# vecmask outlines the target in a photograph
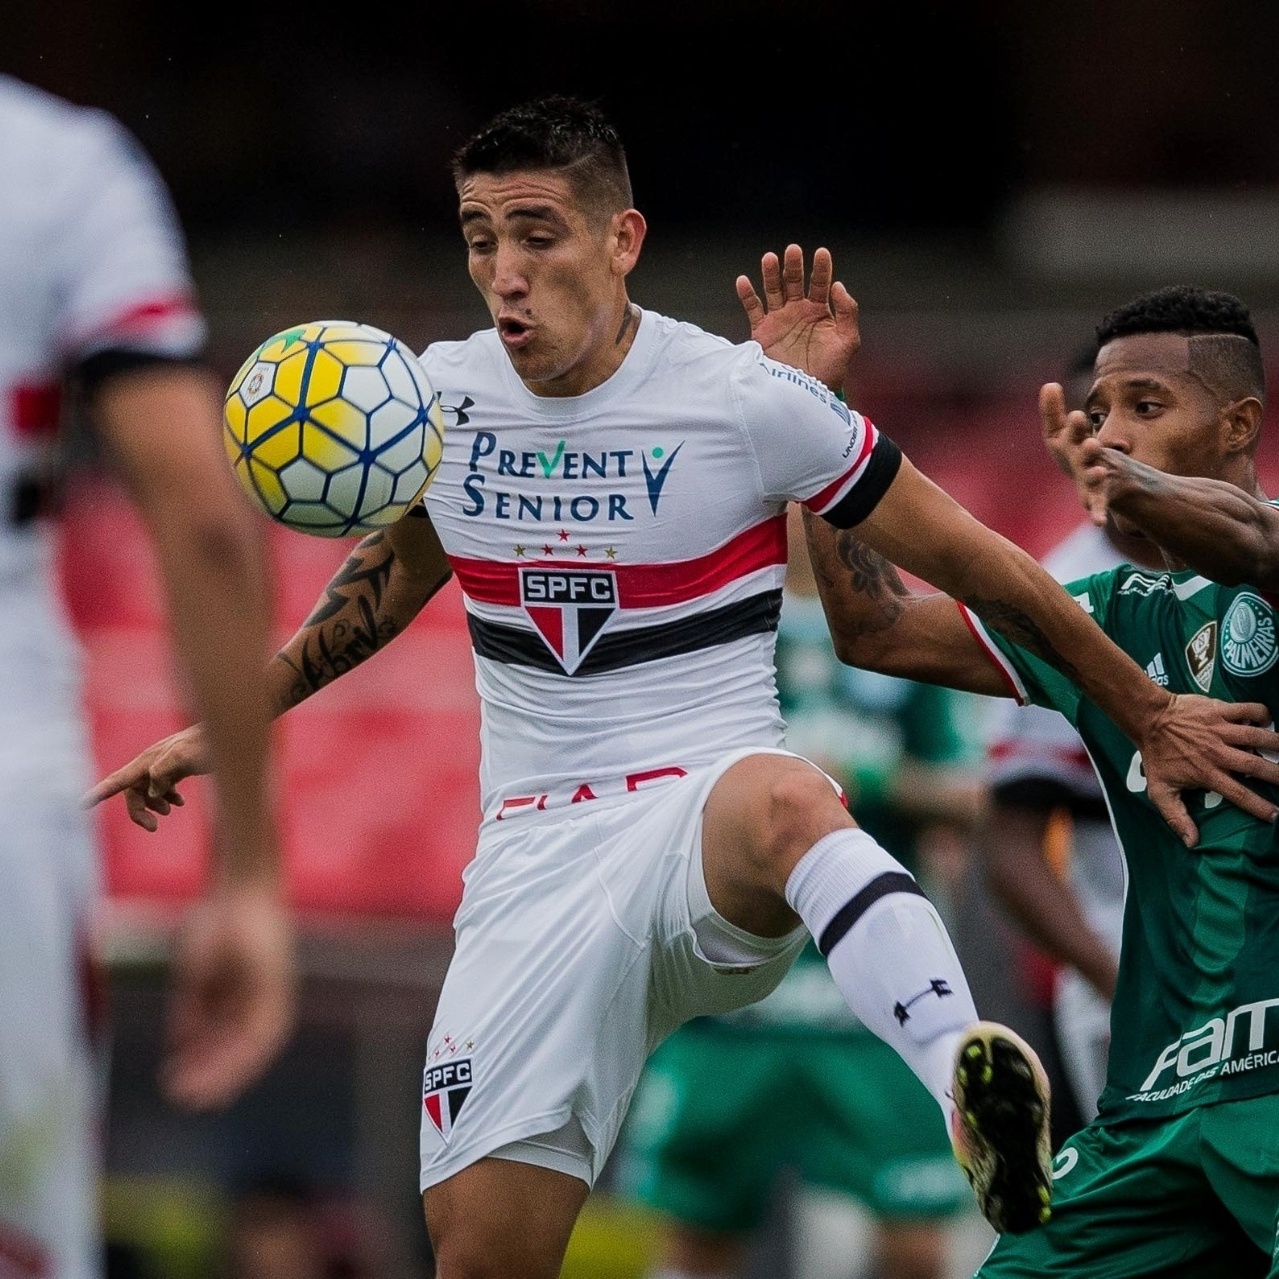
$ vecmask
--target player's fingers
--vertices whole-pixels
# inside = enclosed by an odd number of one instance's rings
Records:
[[[736,292],[753,331],[759,321],[765,317],[765,309],[749,278],[744,275],[739,275],[736,281]]]
[[[782,271],[782,290],[784,300],[788,302],[802,299],[804,295],[804,266],[803,251],[798,244],[789,244],[784,251]]]
[[[1273,715],[1264,703],[1240,701],[1231,703],[1217,702],[1214,708],[1222,718],[1232,723],[1254,725],[1268,731],[1268,736],[1275,745],[1279,745],[1279,734],[1273,733]]]
[[[830,299],[839,329],[855,343],[854,349],[860,346],[859,313],[858,303],[841,282],[835,282],[830,291]]]
[[[1053,382],[1042,385],[1038,398],[1038,406],[1044,433],[1050,436],[1055,434],[1063,427],[1065,415],[1065,404],[1064,391],[1061,384]]]
[[[1187,848],[1193,848],[1198,841],[1198,830],[1178,792],[1168,787],[1157,785],[1152,781],[1149,786],[1148,795],[1169,827]]]
[[[782,286],[782,271],[781,262],[777,254],[770,252],[763,255],[761,262],[761,275],[765,299],[769,309],[780,308],[784,301]]]
[[[1279,817],[1279,809],[1271,802],[1228,774],[1223,774],[1221,780],[1211,788],[1224,799],[1260,821],[1272,823]]]
[[[154,814],[148,810],[146,796],[137,789],[130,789],[125,794],[126,809],[131,820],[137,825],[150,832],[155,832],[158,828],[158,821]]]
[[[85,807],[92,807],[103,801],[139,784],[146,776],[147,771],[144,765],[133,763],[113,772],[95,784],[84,796],[82,802]]]
[[[830,251],[822,246],[814,252],[808,287],[808,299],[821,305],[829,305],[833,272],[833,265]]]

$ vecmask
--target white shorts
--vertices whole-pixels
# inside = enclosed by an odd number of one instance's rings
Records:
[[[1054,995],[1053,1015],[1062,1065],[1081,1116],[1087,1123],[1097,1116],[1099,1099],[1105,1085],[1110,1039],[1110,1004],[1074,969],[1062,969],[1057,978]]]
[[[100,1145],[100,1062],[92,1050],[86,1022],[86,980],[91,959],[89,949],[97,882],[89,829],[80,801],[86,776],[78,769],[37,756],[25,762],[10,754],[0,759],[0,1274],[55,1279],[95,1279],[101,1272],[102,1246],[97,1212]]]
[[[715,782],[731,765],[751,755],[790,753],[751,747],[669,783],[619,799],[590,801],[570,810],[535,812],[483,827],[455,923],[456,947],[442,990],[427,1050],[421,1135],[421,1189],[427,1189],[487,1155],[555,1168],[592,1185],[609,1156],[645,1061],[657,1044],[690,1017],[733,1010],[763,998],[778,985],[809,936],[802,927],[781,938],[755,938],[715,913],[705,887],[700,851],[703,807]]]

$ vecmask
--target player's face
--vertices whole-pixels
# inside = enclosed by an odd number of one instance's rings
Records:
[[[645,224],[634,209],[605,219],[582,208],[568,179],[554,171],[529,171],[498,175],[479,174],[466,178],[460,188],[460,221],[467,245],[470,276],[485,299],[503,345],[518,375],[535,393],[548,396],[580,394],[605,380],[618,366],[630,341],[619,349],[619,329],[628,310],[624,279],[637,258]]]
[[[1223,448],[1222,407],[1217,396],[1190,368],[1189,339],[1177,334],[1146,334],[1118,338],[1105,345],[1097,356],[1094,381],[1085,408],[1099,441],[1163,472],[1186,477],[1219,478],[1227,456]]]

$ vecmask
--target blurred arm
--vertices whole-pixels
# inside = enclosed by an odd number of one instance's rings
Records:
[[[975,843],[983,862],[985,881],[994,896],[1030,939],[1054,958],[1077,969],[1106,1000],[1113,997],[1117,968],[1115,957],[1084,916],[1074,892],[1048,862],[1047,847],[1052,831],[1053,811],[1008,804],[994,798],[983,820]]]

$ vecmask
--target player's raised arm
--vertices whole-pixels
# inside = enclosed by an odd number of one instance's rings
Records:
[[[308,618],[269,664],[266,671],[267,696],[273,714],[278,716],[363,662],[402,632],[452,574],[436,532],[420,505],[398,521],[363,538],[331,580]],[[156,743],[95,785],[86,802],[93,805],[123,791],[131,820],[149,831],[157,830],[158,818],[183,801],[177,787],[183,779],[209,771],[210,759],[205,725],[195,724]]]
[[[1141,751],[1149,782],[1148,796],[1187,846],[1195,844],[1198,833],[1181,798],[1181,790],[1212,789],[1260,820],[1273,821],[1279,810],[1237,780],[1240,774],[1279,784],[1279,768],[1255,753],[1263,739],[1259,726],[1271,722],[1270,712],[1259,704],[1226,704],[1188,695],[1174,696],[1149,680],[1135,661],[1116,646],[1032,557],[981,523],[905,460],[869,514],[855,522],[859,539],[888,560],[966,604],[985,623],[1063,672],[1100,706]],[[783,283],[770,300],[772,309],[796,318],[790,327],[774,316],[790,347],[811,357],[831,352],[832,327],[798,290]],[[753,307],[738,284],[754,332],[760,332],[768,313],[761,304]],[[1267,732],[1262,750],[1275,750],[1279,737]],[[813,342],[805,342],[795,328],[812,332]]]

